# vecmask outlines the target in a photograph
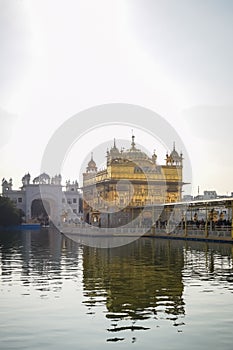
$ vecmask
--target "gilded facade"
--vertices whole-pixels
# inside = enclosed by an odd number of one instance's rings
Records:
[[[115,141],[110,150],[107,150],[106,160],[106,168],[99,171],[94,160],[92,155],[85,172],[83,175],[83,198],[84,220],[90,224],[97,225],[104,227],[113,227],[120,226],[129,222],[136,218],[145,206],[149,206],[153,204],[158,204],[176,202],[181,200],[181,195],[183,182],[182,177],[183,159],[182,154],[178,154],[174,146],[172,152],[166,155],[164,166],[157,164],[157,156],[154,151],[151,157],[136,147],[134,135],[132,137],[131,147],[126,150],[123,149],[119,150]]]

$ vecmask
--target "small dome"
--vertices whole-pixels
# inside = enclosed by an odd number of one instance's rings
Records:
[[[93,153],[91,153],[91,159],[88,163],[88,165],[86,169],[87,172],[95,172],[97,171],[97,167],[95,161],[93,159]]]
[[[38,176],[39,177],[34,178],[33,183],[34,184],[49,184],[50,182],[50,176],[48,174],[44,173],[43,173]]]
[[[175,159],[179,159],[180,157],[178,153],[174,148],[172,152],[171,151],[171,156],[175,161]]]
[[[95,162],[92,158],[88,163],[88,167],[91,168],[95,168],[96,167],[96,163]]]
[[[22,181],[26,179],[30,179],[30,177],[31,177],[29,173],[28,173],[24,175],[22,179]]]
[[[8,184],[8,182],[4,177],[2,180],[2,185]]]
[[[170,158],[170,159],[171,162],[175,162],[176,164],[178,163],[182,163],[182,155],[183,154],[179,155],[175,148],[175,144],[174,142],[172,153],[171,151],[170,157],[166,156],[168,157],[166,158]]]
[[[46,179],[50,179],[50,176],[48,174],[44,173],[43,173],[38,177]]]

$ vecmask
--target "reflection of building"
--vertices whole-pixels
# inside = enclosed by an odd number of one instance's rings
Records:
[[[144,206],[156,203],[175,202],[180,201],[183,182],[182,181],[182,163],[183,159],[182,154],[178,154],[174,146],[173,150],[170,155],[166,154],[166,165],[157,165],[157,156],[154,152],[151,157],[136,147],[134,135],[132,138],[131,149],[119,151],[114,140],[114,145],[107,153],[107,160],[106,169],[98,171],[96,164],[92,156],[89,162],[83,177],[84,218],[89,223],[104,226],[121,226],[126,223],[137,217]]]
[[[67,181],[66,184],[65,191],[63,191],[61,182],[62,180],[61,175],[57,175],[51,178],[48,174],[44,173],[35,178],[32,183],[30,181],[31,177],[29,173],[22,178],[22,187],[18,190],[12,190],[12,178],[8,181],[4,179],[2,181],[2,195],[9,197],[24,214],[27,222],[33,219],[40,219],[43,221],[49,215],[55,223],[59,223],[61,219],[71,219],[81,215],[82,207],[82,196],[79,189],[77,181],[73,182]]]
[[[4,288],[4,275],[7,275],[8,281],[14,291],[15,285],[15,270],[14,266],[15,262],[15,255],[17,258],[19,269],[17,278],[21,278],[22,281],[26,281],[26,283],[21,283],[17,286],[18,294],[20,289],[25,292],[30,286],[33,291],[38,293],[43,297],[48,293],[59,293],[63,286],[67,282],[67,278],[72,279],[79,269],[78,265],[80,264],[79,250],[77,249],[77,245],[74,246],[73,242],[65,239],[63,235],[59,235],[56,230],[49,228],[42,231],[38,230],[34,231],[27,230],[22,233],[15,232],[14,237],[14,250],[12,250],[12,235],[0,235],[0,244],[1,248],[0,261],[1,269],[0,280],[1,288]],[[5,287],[8,285],[5,282]]]
[[[106,317],[109,318],[129,320],[144,319],[153,317],[162,310],[169,317],[174,320],[174,316],[184,315],[183,286],[182,277],[182,273],[184,266],[184,261],[183,244],[179,242],[170,242],[165,240],[138,240],[132,244],[114,249],[97,249],[85,246],[83,248],[83,282],[85,294],[87,298],[86,305],[93,307],[99,303],[99,300],[105,298],[107,311]]]

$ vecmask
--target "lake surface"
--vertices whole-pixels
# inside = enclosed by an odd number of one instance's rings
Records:
[[[0,349],[96,349],[191,349],[232,349],[233,333],[232,329],[233,323],[233,246],[228,244],[177,241],[164,239],[142,238],[128,245],[110,249],[99,249],[80,245],[52,230],[44,229],[40,231],[0,232]]]

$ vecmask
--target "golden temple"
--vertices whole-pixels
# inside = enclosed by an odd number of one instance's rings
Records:
[[[183,163],[183,156],[176,151],[174,143],[172,152],[166,155],[164,166],[157,164],[157,156],[154,151],[151,157],[136,147],[135,137],[133,134],[130,148],[126,150],[123,149],[119,150],[114,139],[114,143],[110,150],[107,150],[106,160],[106,168],[103,170],[98,170],[92,154],[85,173],[83,173],[83,200],[84,220],[91,225],[106,227],[117,227],[126,224],[136,218],[145,206],[156,204],[179,202],[181,199],[181,195],[183,183],[182,175]]]

